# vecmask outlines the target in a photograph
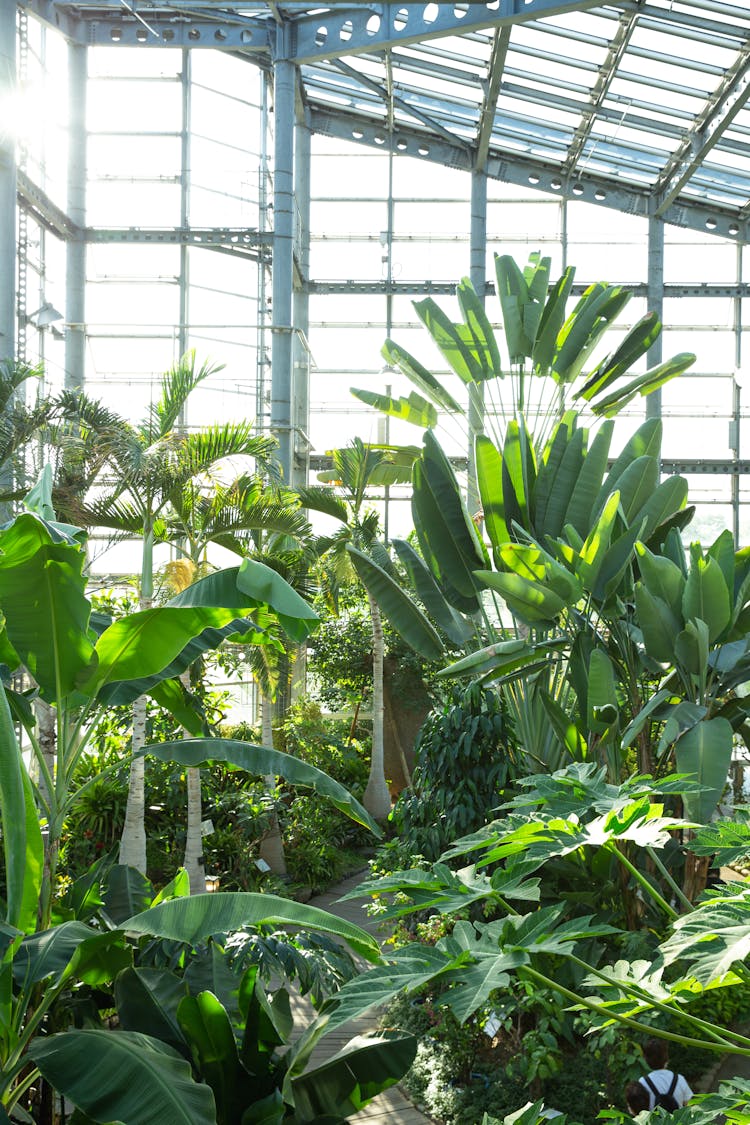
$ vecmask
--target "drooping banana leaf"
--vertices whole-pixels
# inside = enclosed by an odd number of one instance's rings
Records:
[[[552,375],[558,383],[572,383],[580,373],[588,357],[604,333],[629,301],[631,294],[623,288],[596,283],[588,287],[575,306],[558,336],[558,345],[552,366]]]
[[[419,556],[405,540],[393,539],[393,546],[419,597],[429,614],[454,644],[461,646],[465,644],[474,631],[470,623],[457,613],[444,597],[430,570]]]
[[[410,646],[427,660],[438,660],[443,654],[444,650],[438,634],[413,600],[404,592],[396,581],[364,553],[348,544],[347,549],[360,579],[375,600],[390,623]]]
[[[497,550],[501,544],[509,541],[510,536],[504,512],[502,484],[503,478],[503,467],[501,455],[490,438],[483,434],[478,434],[475,441],[475,467],[482,508],[483,522],[495,554],[495,561],[497,566]]]
[[[409,394],[408,398],[400,397],[396,399],[389,395],[351,388],[351,393],[359,400],[383,413],[423,428],[431,428],[437,425],[438,419],[438,412],[435,406],[413,391]]]
[[[421,393],[438,407],[451,414],[464,415],[463,408],[449,393],[428,369],[391,339],[387,339],[381,350],[381,354],[387,363],[398,368],[415,386]]]
[[[638,394],[645,396],[659,388],[694,364],[696,357],[693,353],[681,353],[653,368],[592,405],[593,413],[610,417],[614,416]]]
[[[536,375],[545,376],[549,374],[557,346],[558,338],[566,319],[566,304],[571,291],[575,273],[575,267],[568,267],[562,276],[551,288],[538,323],[532,351],[533,370]]]
[[[640,357],[646,353],[661,333],[661,322],[655,312],[648,312],[630,330],[617,349],[599,364],[577,395],[587,401],[591,401],[631,367]]]
[[[465,278],[457,285],[457,296],[460,308],[473,343],[473,349],[481,365],[483,380],[502,376],[500,356],[495,336],[481,300],[478,296],[469,278]]]
[[[430,296],[420,301],[413,301],[414,309],[440,351],[454,372],[467,384],[483,381],[487,376],[484,369],[482,358],[475,350],[471,331],[464,325],[454,323]]]
[[[460,612],[472,614],[478,611],[480,604],[473,576],[452,537],[444,513],[437,502],[425,473],[422,462],[415,463],[413,479],[412,510],[414,525],[423,556],[448,602]]]
[[[602,424],[585,454],[583,464],[577,478],[574,483],[564,518],[564,524],[571,524],[581,536],[586,536],[590,530],[596,499],[600,491],[607,463],[614,425],[610,421]]]

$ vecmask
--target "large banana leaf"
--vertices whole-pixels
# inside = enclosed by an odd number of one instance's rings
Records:
[[[607,461],[614,427],[612,422],[606,422],[601,425],[590,446],[584,455],[584,460],[579,473],[573,484],[562,524],[571,524],[583,538],[587,535],[591,527],[595,504],[607,466]]]
[[[360,803],[338,782],[322,771],[301,759],[272,749],[251,744],[237,739],[205,738],[156,743],[148,746],[147,752],[163,761],[174,762],[190,767],[200,767],[213,762],[227,762],[257,776],[280,775],[291,784],[312,788],[327,799],[343,813],[380,836],[382,831]]]
[[[637,617],[643,636],[645,648],[648,656],[660,663],[669,664],[673,661],[675,654],[675,642],[681,628],[681,622],[672,609],[661,597],[652,593],[650,588],[638,581],[635,586],[635,601]]]
[[[662,427],[661,419],[652,418],[646,420],[631,437],[614,462],[603,484],[595,505],[595,511],[601,510],[607,499],[619,486],[619,478],[638,457],[648,456],[653,457],[658,463],[661,453]]]
[[[90,661],[93,647],[88,631],[90,605],[85,596],[85,579],[82,572],[86,556],[79,545],[53,539],[48,527],[34,515],[25,512],[0,532],[0,608],[4,616],[8,639],[19,658],[39,685],[42,696],[47,702],[54,702],[71,692],[79,675]]]
[[[545,624],[551,627],[570,603],[539,582],[522,578],[517,574],[498,573],[491,571],[476,571],[476,578],[487,587],[500,593],[514,617],[529,625]]]
[[[416,604],[388,574],[363,552],[348,544],[347,548],[360,580],[375,600],[390,623],[410,646],[427,660],[437,660],[444,654],[444,648],[437,632]]]
[[[732,609],[729,592],[720,565],[710,556],[705,559],[696,559],[692,562],[682,597],[682,609],[686,621],[699,619],[705,621],[708,627],[709,642],[713,643],[730,623]]]
[[[443,515],[448,530],[465,562],[467,569],[488,564],[487,552],[463,501],[453,468],[432,431],[427,431],[423,437],[424,447],[421,462],[427,482]]]
[[[571,412],[567,412],[554,429],[545,447],[538,467],[534,498],[534,506],[535,516],[534,527],[537,538],[541,537],[547,505],[568,445],[577,427],[577,416]]]
[[[121,928],[129,933],[146,934],[195,946],[204,942],[213,934],[234,932],[246,927],[269,924],[313,929],[343,939],[361,956],[374,963],[381,960],[377,941],[363,929],[316,907],[298,903],[269,894],[234,892],[216,892],[212,894],[200,894],[159,904],[125,921]]]
[[[490,366],[491,358],[485,341],[477,347],[474,332],[479,326],[475,319],[471,326],[454,323],[430,296],[423,300],[413,302],[413,306],[435,343],[454,372],[467,384],[477,383],[492,377],[498,372]]]
[[[694,364],[696,357],[693,353],[680,353],[629,382],[603,399],[594,404],[592,408],[595,414],[610,417],[616,414],[638,394],[645,396],[659,388]]]
[[[185,996],[179,1004],[177,1015],[182,1032],[189,1045],[195,1066],[203,1079],[213,1091],[219,1121],[229,1123],[241,1121],[251,1085],[251,1078],[241,1065],[233,1029],[227,1013],[218,999],[211,992],[203,992],[195,996]]]
[[[700,793],[686,792],[683,796],[685,816],[702,824],[708,823],[724,790],[732,756],[733,734],[731,724],[721,716],[698,722],[679,738],[674,748],[678,772],[693,775],[704,789]]]
[[[553,638],[547,641],[534,644],[518,639],[497,642],[474,652],[438,672],[438,678],[465,676],[478,677],[493,673],[500,677],[516,671],[534,666],[541,658],[559,651],[567,642],[560,638]]]
[[[457,285],[457,296],[460,308],[473,342],[473,349],[479,360],[482,370],[483,379],[502,376],[500,356],[493,330],[485,311],[483,302],[478,296],[469,278],[465,278]]]
[[[392,544],[418,596],[433,619],[453,643],[460,646],[465,644],[474,631],[470,623],[458,614],[444,597],[430,570],[419,556],[405,540],[393,539]]]
[[[555,537],[559,535],[564,525],[567,509],[577,481],[585,463],[585,431],[581,429],[574,429],[566,442],[556,473],[545,481],[548,492],[546,506],[537,505],[534,522],[534,533],[536,538],[543,542],[546,536]],[[560,433],[564,435],[566,430],[562,429]]]
[[[180,1001],[188,995],[188,988],[184,980],[165,968],[127,968],[116,977],[114,992],[120,1029],[149,1034],[186,1055],[186,1045],[177,1017],[177,1009]]]
[[[410,1067],[416,1055],[417,1039],[412,1035],[396,1031],[386,1031],[378,1036],[357,1036],[325,1063],[291,1080],[290,1086],[295,1108],[295,1120],[301,1123],[321,1121],[329,1116],[345,1120],[350,1114],[359,1112],[377,1095],[399,1081]]]
[[[598,395],[629,369],[652,345],[660,334],[662,325],[656,313],[650,311],[634,325],[614,353],[601,362],[577,394],[589,402]]]
[[[87,1029],[67,1032],[34,1041],[29,1054],[51,1085],[93,1119],[102,1122],[118,1121],[125,1125],[209,1125],[217,1125],[214,1098],[209,1086],[194,1082],[190,1064],[170,1047],[147,1035],[125,1031],[114,1032],[98,1029]]]
[[[26,933],[35,928],[42,879],[43,847],[38,815],[29,779],[18,743],[5,692],[0,687],[0,811],[5,869],[6,923]]]
[[[411,392],[407,399],[402,396],[396,399],[389,395],[351,388],[351,393],[359,400],[385,414],[424,428],[430,428],[436,426],[438,421],[438,412],[434,405],[415,392]]]
[[[542,375],[549,374],[557,346],[558,337],[565,322],[567,300],[572,288],[575,272],[575,267],[568,267],[560,279],[551,287],[538,324],[532,350],[532,360],[535,374]]]
[[[426,397],[437,406],[451,414],[463,415],[464,411],[460,404],[453,398],[429,370],[391,339],[387,339],[381,350],[382,355],[387,363],[397,367],[416,387]]]
[[[558,383],[572,383],[580,373],[586,360],[604,333],[629,301],[631,294],[623,288],[596,283],[588,287],[577,303],[558,336],[558,346],[553,360],[552,373]]]
[[[511,362],[518,363],[531,356],[538,327],[543,313],[550,268],[550,258],[534,260],[530,272],[520,270],[513,258],[507,255],[495,255],[495,267],[497,282],[497,290],[503,314],[503,326]]]
[[[482,515],[486,531],[495,553],[495,561],[497,566],[497,549],[504,543],[511,540],[506,520],[503,499],[503,463],[501,455],[489,437],[483,434],[478,434],[475,443],[475,465],[478,485],[482,506]]]
[[[466,553],[474,549],[465,527],[461,545],[454,537],[452,528],[456,525],[455,519],[448,520],[445,508],[440,504],[421,459],[415,463],[413,479],[412,510],[416,532],[424,558],[450,604],[460,611],[471,614],[479,610],[479,599],[472,573],[473,568],[467,565]],[[462,504],[456,485],[454,500],[457,505]]]
[[[508,526],[515,522],[525,529],[531,529],[532,503],[532,495],[536,480],[537,469],[532,439],[522,415],[519,419],[511,419],[507,427],[503,448],[501,477],[502,481],[503,517]]]

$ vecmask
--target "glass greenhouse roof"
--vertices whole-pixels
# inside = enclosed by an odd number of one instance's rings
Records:
[[[156,3],[151,0],[29,1],[25,6],[78,43],[138,48],[165,46],[224,49],[269,69],[280,59],[297,64],[301,97],[314,131],[394,150],[563,196],[569,195],[633,214],[662,216],[665,221],[748,241],[750,210],[750,6],[721,0],[495,0],[491,3],[306,5],[297,3],[226,4],[204,0]]]

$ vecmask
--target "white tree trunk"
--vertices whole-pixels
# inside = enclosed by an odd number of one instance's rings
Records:
[[[261,841],[259,851],[260,856],[269,866],[273,874],[282,875],[287,875],[283,841],[275,808],[272,812],[268,831]],[[269,748],[273,748],[272,716],[272,706],[271,699],[262,691],[260,704],[261,718],[261,735],[262,745]],[[266,786],[270,795],[274,790],[276,782],[274,775],[267,775],[265,779]]]
[[[147,867],[145,821],[145,762],[142,756],[131,761],[125,820],[119,850],[119,863],[134,867],[145,876]],[[131,751],[134,755],[146,745],[147,704],[145,696],[139,696],[132,705],[132,728]],[[144,560],[141,579],[141,596],[139,600],[140,611],[151,608],[150,570],[146,569],[148,556],[146,542],[144,538]]]
[[[187,817],[185,847],[183,865],[188,874],[191,894],[197,894],[206,892],[206,880],[202,826],[202,786],[200,769],[196,767],[188,767],[186,775],[187,799]],[[181,674],[180,679],[187,691],[190,687],[190,672],[187,670]],[[190,732],[183,728],[182,738],[192,738]]]
[[[184,866],[189,876],[190,894],[204,893],[206,889],[205,866],[203,852],[201,779],[200,768],[190,766],[187,770],[187,826],[184,859]]]
[[[377,820],[385,820],[391,811],[391,798],[384,774],[384,710],[383,677],[384,641],[380,609],[372,597],[368,592],[368,599],[372,624],[373,644],[372,748],[370,773],[363,800],[366,809]]]
[[[145,792],[145,762],[143,757],[136,757],[131,761],[125,820],[119,850],[119,863],[134,867],[144,875],[146,874]],[[146,744],[146,699],[142,696],[134,701],[132,708],[133,722],[131,746],[134,753]]]

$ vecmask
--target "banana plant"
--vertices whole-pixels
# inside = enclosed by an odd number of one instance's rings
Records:
[[[0,1120],[17,1119],[41,1073],[93,1120],[139,1125],[156,1120],[224,1125],[261,1119],[275,1122],[313,1120],[305,1107],[321,1105],[338,1120],[396,1080],[410,1064],[416,1046],[409,1037],[395,1035],[353,1044],[318,1072],[307,1067],[308,1057],[280,1059],[270,1053],[287,1039],[289,998],[282,990],[271,1001],[249,973],[242,981],[221,964],[207,975],[194,965],[192,990],[164,970],[136,968],[139,940],[157,938],[181,944],[191,965],[190,950],[209,945],[213,935],[270,923],[322,931],[346,942],[368,962],[379,960],[378,944],[363,929],[318,909],[268,895],[219,893],[186,897],[189,885],[184,872],[157,896],[144,899],[138,873],[119,866],[97,921],[69,919],[53,926],[39,921],[38,903],[44,880],[42,837],[31,784],[16,737],[6,692],[0,688],[0,812],[7,893],[0,944]],[[88,1003],[86,1029],[54,1031],[66,994]],[[111,1032],[104,1017],[115,1004],[108,998],[113,988],[123,1029]],[[223,986],[240,1018],[232,1024],[216,993]],[[93,885],[84,896],[91,902],[97,898]]]
[[[296,639],[305,638],[318,619],[316,613],[274,570],[248,559],[239,566],[206,577],[165,605],[136,613],[111,623],[93,616],[85,590],[84,545],[64,527],[26,511],[0,531],[0,610],[3,614],[0,650],[6,668],[25,672],[33,685],[24,693],[7,691],[17,720],[24,726],[40,773],[36,796],[48,829],[39,919],[43,927],[49,922],[57,859],[57,851],[64,818],[75,796],[71,788],[75,768],[108,705],[129,703],[146,693],[171,712],[193,735],[203,735],[202,718],[193,712],[178,677],[197,658],[229,637],[253,644],[268,643],[273,634],[268,624],[277,622]],[[300,773],[301,762],[266,750],[248,753],[248,745],[215,744],[218,757],[231,760],[234,750],[244,766],[260,774],[271,772],[328,790],[342,808],[378,833],[376,825],[357,802],[318,771]],[[57,726],[57,763],[53,774],[41,749],[29,701],[36,693],[54,708]],[[210,741],[200,745],[200,761],[211,761]]]

